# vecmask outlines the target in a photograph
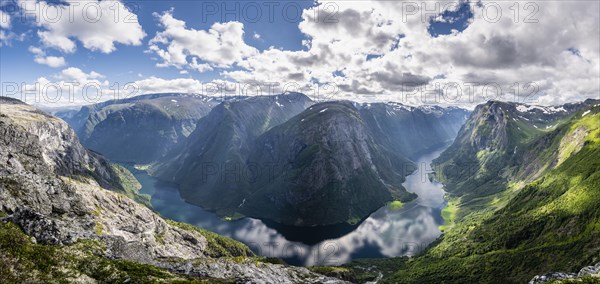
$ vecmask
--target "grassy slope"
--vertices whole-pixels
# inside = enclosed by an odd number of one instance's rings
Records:
[[[211,257],[240,257],[238,256],[247,257],[254,255],[248,247],[242,243],[234,240],[200,228],[185,223],[181,223],[169,220],[166,220],[168,224],[181,228],[185,230],[197,232],[206,238],[207,242],[207,254]]]
[[[461,220],[450,229],[440,241],[424,254],[406,263],[404,267],[394,275],[386,279],[388,283],[436,283],[473,282],[490,283],[502,280],[506,282],[527,282],[534,274],[542,274],[552,271],[575,271],[581,267],[600,261],[600,174],[600,115],[596,106],[594,113],[581,117],[581,113],[576,115],[572,121],[563,127],[564,137],[570,138],[582,127],[588,130],[580,151],[572,155],[556,168],[546,173],[539,179],[529,184],[519,191],[514,191],[518,186],[514,184],[507,186],[509,190],[488,198],[491,208],[502,208],[498,210],[493,209],[479,210],[471,208],[463,211]],[[507,196],[512,192],[513,197]],[[573,147],[562,147],[568,149]]]
[[[129,198],[149,208],[152,208],[149,195],[143,194],[139,192],[142,186],[133,175],[132,173],[125,168],[115,163],[111,163],[110,166],[112,171],[114,172],[117,179],[116,184],[118,186],[114,186],[119,190],[114,190],[125,195]]]

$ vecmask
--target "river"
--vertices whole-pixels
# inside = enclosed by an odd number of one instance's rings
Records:
[[[143,171],[127,166],[142,184],[141,192],[150,195],[153,208],[164,217],[197,226],[240,241],[247,245],[258,255],[281,258],[290,264],[303,266],[324,265],[339,265],[360,258],[373,258],[392,257],[404,255],[413,255],[423,249],[441,235],[439,228],[444,222],[440,212],[446,205],[442,184],[428,179],[431,161],[441,153],[443,148],[420,157],[417,162],[418,170],[407,177],[403,186],[409,191],[417,193],[420,197],[398,209],[386,205],[373,213],[358,225],[342,225],[305,228],[286,226],[267,221],[249,218],[232,221],[226,221],[199,207],[189,204],[182,200],[175,186],[160,182]]]

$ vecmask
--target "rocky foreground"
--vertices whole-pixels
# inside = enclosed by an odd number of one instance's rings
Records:
[[[145,206],[131,199],[146,200],[136,192],[140,185],[127,171],[107,161],[99,155],[89,151],[80,144],[73,130],[64,122],[17,100],[0,98],[0,217],[0,282],[55,282],[59,281],[89,283],[108,281],[144,282],[165,281],[202,281],[228,283],[341,283],[342,281],[311,272],[307,269],[272,263],[269,259],[255,257],[247,247],[240,243],[194,227],[163,219]]]
[[[536,275],[528,284],[554,283],[596,283],[600,282],[600,263],[595,264],[597,265],[592,266],[588,266],[581,269],[578,273],[574,273],[554,272],[543,275]]]

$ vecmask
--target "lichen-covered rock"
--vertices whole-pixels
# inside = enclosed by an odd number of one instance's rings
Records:
[[[597,265],[592,266],[588,266],[581,269],[577,275],[577,277],[581,278],[590,275],[595,275],[599,277],[600,279],[600,263],[595,264]]]
[[[600,282],[600,263],[597,263],[596,265],[584,267],[576,274],[573,273],[555,272],[548,273],[544,275],[537,275],[533,277],[529,284],[538,284],[550,282],[555,283],[562,283],[562,280],[571,280],[575,281],[580,280],[583,278],[587,278],[590,281],[584,283],[595,283]]]

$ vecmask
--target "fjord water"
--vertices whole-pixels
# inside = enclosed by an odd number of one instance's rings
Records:
[[[441,216],[441,210],[446,205],[442,185],[428,178],[431,161],[444,150],[438,149],[422,156],[416,162],[418,169],[406,179],[404,185],[408,191],[417,193],[419,198],[399,209],[392,206],[384,206],[357,225],[342,225],[319,227],[292,227],[251,218],[229,221],[223,220],[212,213],[190,204],[181,199],[176,186],[158,181],[144,172],[127,166],[142,184],[141,192],[150,195],[153,208],[164,217],[197,226],[240,241],[246,244],[258,255],[281,258],[290,264],[306,266],[319,265],[339,265],[360,258],[376,258],[412,255],[423,249],[441,234],[439,228],[444,222]]]

